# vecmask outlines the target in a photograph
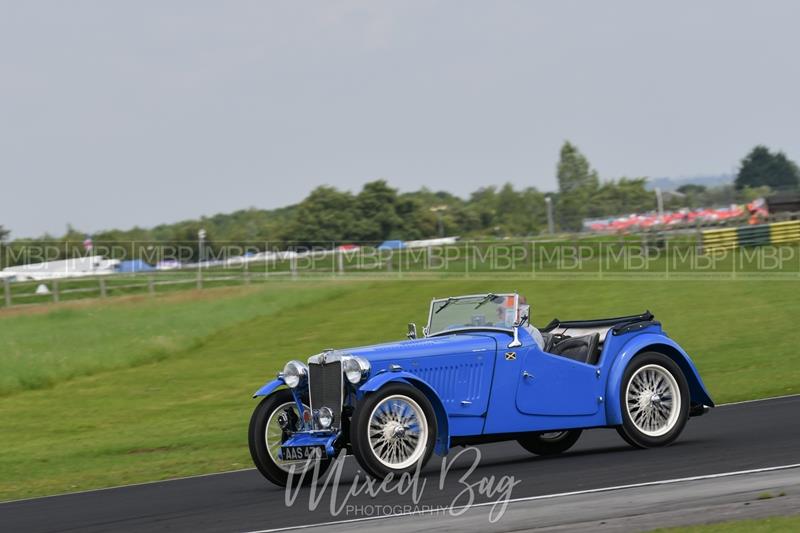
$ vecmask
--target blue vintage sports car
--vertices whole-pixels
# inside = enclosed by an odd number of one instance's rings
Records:
[[[265,384],[253,396],[263,398],[252,415],[249,430],[249,446],[254,463],[266,478],[281,486],[316,463],[322,471],[341,450],[354,455],[365,472],[378,477],[409,471],[426,462],[433,452],[444,456],[452,446],[512,440],[534,454],[557,454],[570,448],[586,428],[615,427],[624,440],[637,448],[664,446],[677,439],[689,417],[701,415],[714,405],[691,359],[677,343],[668,337],[651,313],[614,318],[577,321],[554,320],[539,331],[530,325],[528,307],[518,294],[480,294],[432,300],[423,336],[417,339],[416,325],[409,324],[408,340],[348,349],[331,349],[310,357],[307,362],[290,360],[275,379]]]

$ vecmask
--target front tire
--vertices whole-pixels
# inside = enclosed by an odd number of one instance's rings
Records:
[[[270,481],[279,486],[286,486],[290,476],[294,476],[293,482],[299,482],[301,477],[303,484],[311,483],[313,477],[313,470],[317,463],[312,462],[284,460],[279,459],[277,454],[284,436],[283,431],[277,421],[279,415],[282,411],[289,416],[293,415],[299,418],[299,412],[291,391],[287,389],[281,389],[266,397],[261,401],[254,411],[251,418],[248,435],[250,453],[254,463],[261,474]],[[323,459],[318,461],[319,477],[325,472],[331,463],[331,459]]]
[[[571,430],[567,431],[545,432],[534,433],[517,439],[518,443],[529,452],[538,455],[556,455],[562,453],[572,447],[580,437],[582,430]]]
[[[390,473],[397,475],[414,470],[425,465],[432,453],[437,434],[437,426],[434,410],[429,400],[421,391],[407,384],[394,383],[366,396],[357,406],[352,418],[350,434],[354,455],[364,471],[375,478],[384,478]]]
[[[635,357],[626,369],[621,383],[620,398],[623,425],[616,429],[628,443],[637,448],[644,448],[665,446],[673,442],[682,432],[689,417],[690,397],[687,380],[680,368],[671,358],[656,352],[646,352]]]

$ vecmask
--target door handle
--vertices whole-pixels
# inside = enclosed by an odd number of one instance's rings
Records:
[[[522,374],[523,378],[528,379],[528,378],[532,378],[535,376],[526,370],[524,370]]]

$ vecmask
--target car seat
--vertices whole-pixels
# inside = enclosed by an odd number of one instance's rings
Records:
[[[569,358],[579,362],[593,365],[597,363],[600,355],[599,344],[599,333],[575,337],[568,337],[555,342],[547,351],[552,354]],[[556,340],[554,335],[549,342]]]

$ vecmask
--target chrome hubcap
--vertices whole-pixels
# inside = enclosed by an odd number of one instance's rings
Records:
[[[626,406],[629,417],[639,431],[648,436],[655,437],[663,435],[670,431],[675,425],[678,419],[681,403],[679,388],[673,375],[664,368],[658,365],[653,364],[643,366],[634,373],[628,384],[626,392]]]
[[[654,405],[654,406],[658,406],[661,404],[661,400],[660,395],[656,394],[653,394],[650,399],[650,403]]]
[[[370,446],[375,457],[385,466],[392,469],[404,469],[414,464],[424,455],[428,434],[427,420],[420,406],[411,398],[401,395],[394,395],[386,398],[375,407],[370,415],[367,433]]]

